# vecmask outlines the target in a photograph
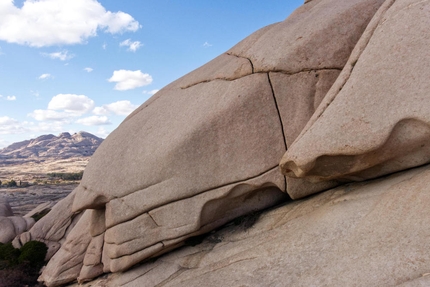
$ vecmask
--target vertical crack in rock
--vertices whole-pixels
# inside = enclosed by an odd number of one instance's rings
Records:
[[[285,148],[286,151],[287,149],[286,136],[285,136],[283,124],[277,101],[272,83],[270,78],[270,74],[268,72],[267,75],[268,80],[272,93],[275,105],[278,115],[281,127],[282,134]],[[283,192],[286,192],[287,188],[287,181],[285,175],[284,177],[284,187],[285,191]]]
[[[274,101],[277,112],[279,119],[281,127],[282,134],[284,142],[285,150],[287,150],[287,146],[285,133],[284,132],[284,128],[281,116],[277,101],[273,86],[271,80],[269,73],[267,73],[267,76],[268,80],[272,93],[272,94]]]

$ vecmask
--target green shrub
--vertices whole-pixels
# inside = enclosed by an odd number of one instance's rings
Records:
[[[42,211],[31,216],[36,222],[40,220],[42,218],[47,214],[49,213],[51,209],[47,208],[49,209],[46,209]]]
[[[43,266],[48,248],[47,247],[44,243],[37,241],[29,241],[22,246],[20,250],[20,254],[18,258],[18,263],[26,263],[36,268],[40,268]]]
[[[9,243],[5,244],[1,244],[0,247],[0,264],[1,268],[3,268],[13,266],[17,264],[18,262],[18,258],[20,255],[20,250],[13,247],[12,243]]]
[[[75,173],[49,173],[46,175],[52,178],[58,178],[64,180],[81,180],[83,175],[83,171]]]
[[[16,187],[17,185],[16,181],[12,179],[13,180],[11,180],[7,183],[7,187]]]
[[[30,241],[19,249],[14,248],[11,243],[5,244],[0,243],[0,287],[43,286],[36,281],[39,275],[39,269],[43,266],[48,247],[44,243],[36,241]]]

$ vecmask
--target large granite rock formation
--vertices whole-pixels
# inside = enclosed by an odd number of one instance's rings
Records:
[[[345,185],[345,181],[362,181],[427,163],[430,159],[427,142],[430,138],[427,119],[430,71],[428,67],[430,39],[430,3],[422,0],[313,0],[307,2],[284,21],[261,29],[206,65],[167,86],[134,112],[105,140],[89,163],[80,186],[28,232],[15,239],[15,246],[36,239],[49,243],[52,258],[39,278],[50,287],[77,280],[86,282],[104,273],[124,271],[148,258],[158,256],[182,245],[187,238],[210,231],[239,216],[284,202],[286,192],[293,198],[300,198],[339,185],[343,185],[316,196],[287,204],[263,215],[252,229],[240,232],[234,226],[215,233],[201,245],[175,251],[124,273],[115,274],[95,284],[114,286],[227,286],[284,285],[305,286],[375,286],[399,284],[426,274],[428,262],[428,235],[429,211],[428,167],[372,182]],[[278,163],[283,153],[281,167],[287,178],[279,172]],[[417,287],[429,277],[412,282]]]
[[[343,185],[317,195],[284,204],[262,214],[253,214],[207,236],[201,243],[190,241],[186,246],[162,256],[156,260],[133,268],[123,273],[116,273],[80,286],[85,287],[120,286],[125,287],[138,287],[239,286],[251,287],[258,286],[295,286],[301,287],[317,286],[338,287],[351,286],[358,287],[381,286],[430,287],[430,228],[430,184],[430,165],[368,182]]]
[[[430,25],[430,6],[427,1],[404,0],[402,1],[386,1],[386,11],[374,19],[350,59],[346,68],[300,136],[288,150],[281,163],[284,173],[292,177],[305,177],[314,182],[332,180],[343,182],[347,180],[365,180],[430,162],[430,112],[430,83],[429,79],[430,39],[429,29]],[[305,190],[300,196],[307,195]]]

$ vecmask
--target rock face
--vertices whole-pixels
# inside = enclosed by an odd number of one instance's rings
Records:
[[[238,227],[230,227],[214,234],[198,247],[188,247],[171,253],[124,273],[115,274],[99,282],[100,286],[251,286],[260,285],[283,286],[378,286],[400,284],[420,277],[428,271],[428,236],[429,210],[428,167],[369,182],[344,185],[348,181],[363,181],[430,162],[429,133],[427,118],[430,70],[425,64],[429,59],[430,1],[412,0],[313,0],[307,2],[284,21],[259,30],[219,57],[166,87],[130,115],[103,143],[90,161],[80,185],[29,231],[16,238],[15,245],[33,239],[51,243],[50,254],[54,254],[39,279],[49,286],[56,286],[77,280],[83,282],[103,274],[125,271],[143,260],[158,256],[182,245],[186,239],[212,230],[242,215],[285,202],[287,192],[294,200],[343,184],[316,196],[287,204],[263,215],[249,232],[237,232]],[[425,284],[428,276],[409,284]],[[283,153],[281,167],[287,178],[277,168]],[[255,217],[242,226],[250,226]]]
[[[11,241],[18,235],[30,229],[34,224],[35,220],[29,216],[21,217],[23,216],[14,216],[11,208],[6,198],[0,196],[0,243],[7,243]]]
[[[66,131],[57,136],[51,135],[53,134],[39,136],[35,139],[28,140],[16,143],[0,150],[0,162],[10,160],[25,160],[49,158],[53,158],[60,159],[74,157],[86,157],[91,156],[101,143],[104,140],[89,133],[81,131],[72,135]]]
[[[149,287],[156,286],[168,287],[207,286],[244,286],[248,287],[259,286],[363,286],[430,286],[430,240],[429,218],[430,202],[430,166],[426,166],[373,181],[344,185],[308,198],[284,204],[262,214],[249,216],[207,236],[201,243],[194,246],[197,242],[188,242],[188,246],[161,256],[154,262],[147,263],[120,274],[112,274],[106,278],[93,281],[80,287],[99,286]]]
[[[402,1],[386,1],[383,14],[377,16],[365,33],[360,44],[354,52],[340,78],[332,88],[321,106],[295,143],[291,146],[282,160],[281,167],[288,176],[306,178],[315,182],[333,180],[340,182],[347,180],[365,180],[430,162],[430,116],[429,112],[430,98],[429,66],[425,64],[430,58],[430,39],[429,35],[430,17],[430,5],[425,1],[404,0]],[[296,197],[308,195],[304,192]]]

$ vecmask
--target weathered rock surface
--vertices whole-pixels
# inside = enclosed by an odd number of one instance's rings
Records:
[[[218,58],[168,86],[134,112],[104,141],[87,166],[81,185],[75,191],[72,212],[83,212],[87,209],[98,209],[88,220],[93,228],[90,232],[92,237],[76,245],[74,238],[87,238],[84,230],[72,230],[62,247],[53,257],[41,277],[44,282],[51,286],[66,282],[64,278],[87,280],[103,272],[116,272],[124,270],[145,259],[167,251],[182,244],[186,238],[207,232],[241,215],[268,207],[285,200],[286,185],[284,176],[278,170],[279,159],[304,126],[338,75],[365,27],[383,1],[359,0],[345,2],[322,0],[305,5],[282,23],[275,24],[258,31]],[[81,270],[76,259],[72,268],[65,268],[58,262],[68,262],[76,253],[91,259],[81,263]],[[95,261],[98,267],[96,273],[92,268]],[[100,167],[106,167],[101,174]]]
[[[14,244],[22,244],[33,238],[49,243],[51,259],[39,279],[49,286],[56,286],[77,280],[84,282],[105,273],[116,273],[90,285],[110,286],[381,286],[425,284],[428,280],[429,244],[428,217],[430,168],[426,166],[373,181],[344,185],[345,181],[366,180],[427,163],[430,157],[428,120],[429,68],[423,64],[429,59],[430,2],[418,0],[311,0],[284,21],[261,29],[206,65],[167,86],[129,116],[103,143],[91,159],[80,185],[29,231],[16,238]],[[213,234],[200,245],[162,254],[181,246],[190,237],[208,232],[239,216],[285,202],[287,191],[293,199],[301,197],[344,184],[312,197],[286,204],[257,218],[250,217],[240,226],[231,226]],[[136,264],[157,256],[162,257],[127,271]],[[278,161],[285,152],[281,165],[287,179],[279,172]]]
[[[13,213],[10,205],[6,197],[2,196],[0,196],[0,216],[5,217],[9,216],[13,216]]]
[[[430,228],[430,184],[430,166],[425,166],[383,178],[367,182],[344,185],[305,199],[290,202],[259,215],[252,215],[246,218],[209,235],[200,244],[183,247],[162,256],[154,261],[143,264],[123,273],[116,273],[80,286],[139,286],[143,287],[216,286],[354,286],[430,286]]]
[[[360,47],[360,56],[351,58],[347,76],[339,78],[332,88],[331,93],[304,131],[286,153],[281,163],[282,169],[288,176],[306,178],[315,182],[333,180],[343,182],[347,180],[365,180],[430,162],[430,96],[430,71],[428,63],[430,62],[430,38],[429,34],[430,20],[430,6],[428,1],[406,0],[397,1],[386,1],[386,10],[368,29],[366,47]],[[306,196],[306,192],[294,197]]]
[[[30,229],[34,225],[35,221],[34,219],[30,217],[14,216],[14,215],[6,197],[0,196],[0,243],[7,243],[11,241],[18,235]]]

